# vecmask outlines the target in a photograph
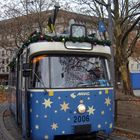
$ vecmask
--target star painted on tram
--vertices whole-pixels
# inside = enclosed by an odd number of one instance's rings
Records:
[[[108,96],[108,98],[105,98],[105,103],[108,107],[111,103],[111,100]]]
[[[35,129],[39,130],[37,129],[39,129],[39,125],[35,125]]]
[[[91,106],[88,106],[88,110],[86,111],[90,114],[88,115],[94,114],[94,112],[96,109],[95,110],[93,106],[89,107]]]
[[[37,99],[36,101],[37,105],[39,102]]]
[[[101,115],[104,115],[105,112],[103,111],[101,111]]]
[[[112,122],[111,124],[110,122],[109,128],[111,129],[113,126]]]
[[[48,140],[49,138],[48,134],[47,136],[46,134],[44,137],[45,140]]]
[[[61,98],[62,97],[58,97],[59,101]]]
[[[97,127],[100,128],[101,128],[101,125],[99,123]]]
[[[67,121],[70,121],[70,118],[67,118]]]
[[[47,115],[44,115],[44,118],[47,118]]]
[[[53,102],[49,99],[51,98],[47,99],[47,101],[45,98],[43,103],[42,104],[46,107],[44,108],[50,107],[51,109],[51,105]]]
[[[65,134],[65,131],[62,131],[62,134]]]
[[[56,130],[58,128],[58,124],[56,123],[54,123],[51,125],[52,129],[52,130]]]
[[[37,114],[36,117],[37,118],[40,116]]]
[[[65,111],[66,113],[67,109],[69,109],[69,103],[66,103],[64,100],[63,104],[60,104],[61,108],[61,110]]]
[[[76,114],[78,112],[75,111],[72,113]]]

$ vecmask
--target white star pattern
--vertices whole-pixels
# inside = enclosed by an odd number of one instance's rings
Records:
[[[100,129],[101,127],[101,125],[99,123],[97,127]]]
[[[70,118],[67,118],[67,121],[70,121]]]
[[[44,115],[44,118],[47,118],[47,115]]]
[[[39,103],[38,99],[37,101],[36,99],[36,103]]]
[[[69,110],[69,103],[65,103],[65,100],[62,105],[61,103],[60,106],[61,106],[61,110],[62,110],[66,112],[67,110],[68,108]]]
[[[95,110],[93,106],[89,107],[91,106],[88,106],[88,110],[86,111],[90,114],[88,115],[94,114],[94,112],[96,109]]]
[[[54,113],[57,113],[59,111],[55,110]]]
[[[51,105],[53,102],[49,99],[51,98],[47,99],[47,101],[45,98],[43,103],[42,104],[46,107],[44,108],[50,107],[51,109]]]
[[[105,98],[105,103],[108,107],[111,103],[111,100],[108,96],[108,98]]]
[[[45,135],[44,138],[46,140],[50,139],[49,138],[48,135]]]
[[[33,96],[31,93],[30,95],[31,99]]]
[[[65,134],[65,131],[62,131],[62,134]]]
[[[35,125],[35,129],[39,130],[37,129],[39,129],[39,125]]]
[[[104,115],[105,112],[103,111],[101,111],[101,115]]]
[[[54,123],[51,125],[52,129],[52,130],[56,130],[58,128],[58,124],[56,123]]]
[[[111,107],[109,110],[112,111]]]
[[[90,100],[90,97],[88,97],[87,100]]]
[[[62,97],[58,97],[59,101],[61,98]]]
[[[74,115],[75,114],[78,112],[74,111]]]
[[[107,122],[104,123],[107,124]]]
[[[37,114],[36,117],[37,118],[40,116]]]
[[[109,128],[111,129],[113,126],[112,122],[111,124],[110,122]]]

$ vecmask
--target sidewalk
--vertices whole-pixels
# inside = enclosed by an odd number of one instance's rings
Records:
[[[13,115],[9,114],[8,116],[7,112],[8,114],[8,103],[6,102],[2,103],[0,105],[0,140],[21,140],[22,138],[20,134],[19,136],[19,130],[16,128],[15,123],[13,118],[10,117]]]

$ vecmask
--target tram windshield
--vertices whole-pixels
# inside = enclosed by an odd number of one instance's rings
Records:
[[[77,55],[69,56],[64,56],[60,55],[58,56],[44,55],[40,55],[42,56],[37,56],[32,59],[31,62],[32,71],[29,82],[30,84],[30,88],[80,88],[85,87],[83,88],[100,87],[104,87],[111,86],[111,79],[109,66],[108,61],[107,59],[103,57],[91,56],[75,56]]]

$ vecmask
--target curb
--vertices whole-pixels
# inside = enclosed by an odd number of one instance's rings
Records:
[[[10,134],[6,128],[5,127],[3,118],[4,116],[3,115],[7,108],[8,108],[8,104],[9,103],[5,102],[1,104],[0,105],[0,130],[3,135],[3,137],[7,140],[15,140],[15,138],[11,135]]]
[[[139,136],[140,136],[140,132],[136,131],[133,131],[131,130],[118,127],[114,127],[114,129],[127,132],[127,133],[131,133],[136,135]]]

